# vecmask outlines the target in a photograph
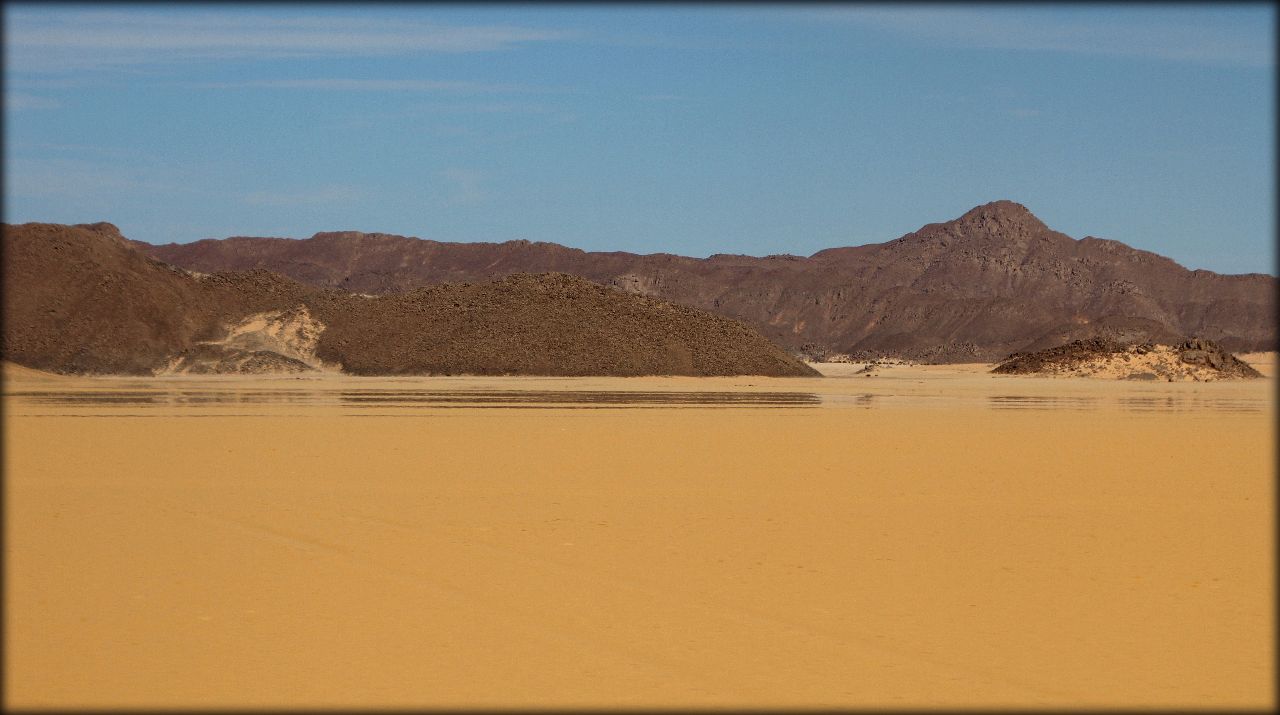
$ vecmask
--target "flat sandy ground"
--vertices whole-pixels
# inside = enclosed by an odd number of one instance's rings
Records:
[[[754,378],[78,379],[9,372],[5,388],[5,706],[14,708],[399,707],[1055,707],[1270,708],[1274,703],[1274,381],[1162,384],[993,376],[983,366],[891,367],[875,377],[850,376],[860,366],[827,366],[831,379]],[[662,404],[669,391],[708,392],[692,404]]]

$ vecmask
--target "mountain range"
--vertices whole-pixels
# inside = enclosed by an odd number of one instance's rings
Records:
[[[636,294],[667,300],[745,322],[788,350],[814,359],[841,353],[857,358],[895,356],[929,362],[995,361],[1011,354],[1099,336],[1111,339],[1176,342],[1192,336],[1211,339],[1232,351],[1275,350],[1277,278],[1262,274],[1228,275],[1185,268],[1170,259],[1111,240],[1089,237],[1077,240],[1049,228],[1021,204],[1001,200],[976,207],[953,221],[930,224],[886,243],[823,250],[808,257],[785,255],[759,257],[719,254],[703,259],[659,253],[589,252],[546,242],[450,243],[379,233],[321,232],[307,239],[237,237],[161,245],[133,242],[141,251],[172,265],[196,272],[268,270],[310,285],[372,295],[394,294],[430,285],[490,281],[515,273],[563,272]]]
[[[495,282],[433,286],[376,296],[304,284],[264,269],[195,274],[144,255],[111,224],[66,225],[30,223],[3,227],[3,358],[25,367],[62,373],[123,374],[304,372],[330,368],[359,375],[734,375],[817,376],[815,371],[743,323],[667,301],[629,294],[564,274],[512,275]]]

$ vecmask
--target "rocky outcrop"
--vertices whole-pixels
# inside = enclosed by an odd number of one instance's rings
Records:
[[[808,257],[781,255],[761,258],[720,254],[700,259],[663,254],[641,255],[618,252],[586,252],[550,243],[447,243],[383,234],[321,233],[302,240],[242,237],[158,246],[139,244],[149,255],[196,272],[266,268],[308,284],[374,294],[402,292],[429,285],[493,280],[509,274],[552,271],[575,275],[634,294],[665,299],[742,321],[793,352],[844,354],[857,359],[896,356],[929,362],[994,361],[1014,351],[1030,351],[1092,337],[1169,343],[1200,335],[1237,352],[1276,349],[1276,277],[1259,274],[1229,276],[1187,269],[1166,258],[1113,241],[1089,237],[1077,240],[1049,228],[1019,203],[998,201],[977,207],[955,220],[932,224],[887,243],[825,250]]]
[[[309,372],[321,369],[322,363],[316,356],[319,339],[326,326],[312,317],[304,304],[288,310],[272,311],[247,316],[229,327],[225,336],[217,340],[202,341],[170,359],[170,363],[158,374],[249,374]]]
[[[181,374],[195,375],[202,374],[263,374],[304,373],[316,371],[317,367],[269,350],[247,350],[211,343],[201,343],[174,356],[166,367],[155,372],[162,375]]]
[[[1182,380],[1209,381],[1213,380],[1263,377],[1258,371],[1212,341],[1196,338],[1171,345],[1147,343],[1126,343],[1107,338],[1094,338],[1073,342],[1040,351],[1013,354],[991,371],[996,374],[1026,375],[1107,377],[1120,379],[1177,381]]]
[[[1223,377],[1262,377],[1257,370],[1211,341],[1195,338],[1174,346],[1182,363],[1196,367],[1211,369]]]

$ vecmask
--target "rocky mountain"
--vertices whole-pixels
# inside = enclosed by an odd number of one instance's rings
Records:
[[[974,208],[956,220],[931,225],[886,243],[825,250],[808,257],[717,255],[702,259],[663,254],[638,255],[620,252],[587,252],[551,243],[446,243],[377,233],[319,233],[308,239],[238,237],[159,246],[136,244],[153,257],[193,271],[269,269],[311,285],[379,295],[435,284],[492,280],[513,273],[553,271],[571,274],[641,295],[665,299],[746,322],[789,350],[810,354],[841,353],[865,357],[888,355],[933,362],[994,361],[1010,354],[1092,337],[1173,342],[1192,336],[1209,338],[1234,351],[1275,349],[1277,278],[1261,274],[1227,275],[1185,268],[1169,259],[1110,240],[1088,237],[1078,240],[1050,229],[1019,203],[998,201]]]
[[[195,274],[146,256],[109,223],[69,226],[35,223],[3,227],[3,359],[31,368],[64,373],[156,374],[170,372],[297,372],[332,366],[354,374],[715,375],[814,375],[818,374],[744,324],[690,307],[615,290],[567,274],[511,275],[492,283],[435,286],[374,297],[307,285],[266,270]]]

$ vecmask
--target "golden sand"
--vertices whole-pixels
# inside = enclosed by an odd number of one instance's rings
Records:
[[[7,707],[870,707],[1164,707],[1262,708],[1274,705],[1274,469],[1272,381],[1145,384],[989,376],[982,366],[892,367],[878,377],[552,379],[49,379],[7,373],[5,408],[6,652],[4,695]],[[362,405],[343,394],[427,390],[810,392],[821,397],[818,407],[480,408],[443,403]],[[212,395],[278,391],[280,400],[214,400]],[[122,400],[79,405],[76,394]]]

